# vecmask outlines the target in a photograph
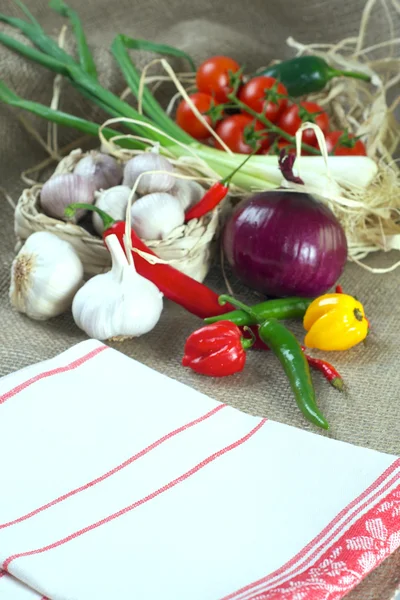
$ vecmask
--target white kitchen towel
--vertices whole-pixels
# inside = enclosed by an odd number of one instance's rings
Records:
[[[6,574],[0,577],[0,600],[160,600],[324,600],[338,600],[400,545],[400,460],[392,456],[340,442],[237,411],[153,370],[92,339],[74,347],[51,360],[30,367],[0,380],[0,451],[2,459],[0,503],[0,564]]]

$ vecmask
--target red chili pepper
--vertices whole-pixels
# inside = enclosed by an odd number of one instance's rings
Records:
[[[219,296],[205,285],[167,264],[152,264],[138,253],[133,252],[134,263],[138,273],[155,284],[165,297],[181,306],[193,314],[203,319],[218,314],[223,314],[234,307],[221,306],[218,300]],[[74,203],[68,206],[65,212],[66,216],[71,216],[80,208],[97,212],[103,221],[104,226],[103,239],[115,233],[124,251],[125,222],[112,219],[109,215],[94,205]],[[132,248],[156,257],[156,254],[145,245],[132,229],[131,236]]]
[[[302,349],[308,362],[309,366],[314,368],[322,373],[329,383],[339,391],[343,391],[345,387],[343,380],[341,376],[335,367],[328,362],[324,360],[315,358],[308,355],[304,346],[302,346]]]
[[[185,223],[195,218],[199,218],[212,211],[226,196],[229,190],[230,181],[235,174],[249,159],[256,151],[247,156],[245,160],[229,175],[225,178],[217,182],[207,191],[199,202],[185,213]]]
[[[229,190],[229,185],[224,185],[222,181],[219,181],[209,188],[199,202],[185,213],[185,223],[195,218],[199,218],[211,211],[225,198]]]
[[[220,321],[211,325],[207,325],[197,330],[190,335],[186,342],[182,361],[182,365],[190,368],[199,374],[217,377],[227,376],[242,371],[245,365],[246,357],[246,349],[252,345],[253,340],[242,337],[242,333],[238,326],[229,321]]]

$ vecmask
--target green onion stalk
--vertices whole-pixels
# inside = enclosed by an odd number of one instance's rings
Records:
[[[230,153],[201,144],[181,129],[165,112],[146,85],[142,85],[141,75],[128,53],[133,49],[142,49],[185,59],[194,71],[194,62],[185,52],[169,46],[131,38],[125,35],[117,35],[112,44],[111,51],[132,93],[137,97],[141,94],[142,114],[132,106],[102,86],[98,81],[97,70],[78,14],[62,0],[51,0],[50,7],[62,16],[69,19],[76,39],[77,60],[60,48],[54,40],[46,34],[38,22],[20,0],[15,0],[27,16],[27,20],[11,17],[0,13],[0,22],[4,22],[22,32],[33,45],[26,44],[0,31],[0,42],[12,50],[64,77],[86,98],[93,102],[114,119],[120,119],[128,133],[160,144],[160,151],[176,158],[195,155],[222,178],[230,174],[243,161],[243,155]],[[21,98],[0,81],[0,101],[17,108],[26,110],[47,120],[96,136],[101,133],[107,140],[119,135],[115,143],[124,148],[144,150],[147,146],[144,142],[128,136],[124,138],[121,133],[109,127],[96,124],[42,104]],[[275,188],[281,184],[282,177],[276,156],[254,156],[233,176],[232,183],[246,190]],[[321,157],[316,157],[322,169]],[[318,169],[315,162],[312,169]]]

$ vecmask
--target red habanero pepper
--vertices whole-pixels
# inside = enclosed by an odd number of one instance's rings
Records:
[[[231,179],[243,166],[255,152],[253,152],[247,156],[245,160],[228,176],[212,185],[206,192],[199,202],[191,208],[185,213],[185,223],[195,218],[200,218],[211,211],[219,205],[221,201],[225,198],[228,192]]]
[[[232,310],[233,306],[228,307],[219,305],[218,295],[208,287],[169,265],[160,263],[152,264],[144,257],[133,251],[133,256],[136,269],[139,274],[154,283],[166,298],[180,305],[187,310],[202,319],[218,314],[223,314],[228,310]],[[112,219],[109,215],[94,205],[74,203],[69,205],[65,211],[65,215],[70,217],[80,208],[96,212],[102,219],[104,226],[103,239],[110,235],[115,234],[124,250],[125,222]],[[158,256],[148,248],[132,229],[131,236],[132,248],[155,257]]]
[[[246,359],[246,349],[252,346],[254,340],[244,338],[238,326],[229,321],[219,321],[219,322],[207,325],[193,332],[188,338],[185,345],[182,365],[190,368],[194,371],[200,374],[216,377],[228,376],[243,370]]]

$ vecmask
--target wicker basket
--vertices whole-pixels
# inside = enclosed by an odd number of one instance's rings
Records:
[[[104,272],[110,269],[111,264],[109,253],[100,237],[93,235],[81,226],[55,219],[43,214],[40,210],[38,201],[42,185],[39,184],[24,190],[18,202],[15,213],[15,231],[17,238],[17,251],[32,233],[39,231],[48,231],[71,243],[79,255],[84,266],[85,274],[89,276]],[[168,238],[163,240],[145,240],[146,245],[155,252],[161,259],[171,262],[171,265],[199,281],[203,281],[206,276],[212,261],[216,245],[216,240],[221,227],[222,209],[217,209],[200,219],[192,221],[173,230]],[[73,151],[58,164],[54,174],[72,172],[76,164],[85,154],[79,149]]]

